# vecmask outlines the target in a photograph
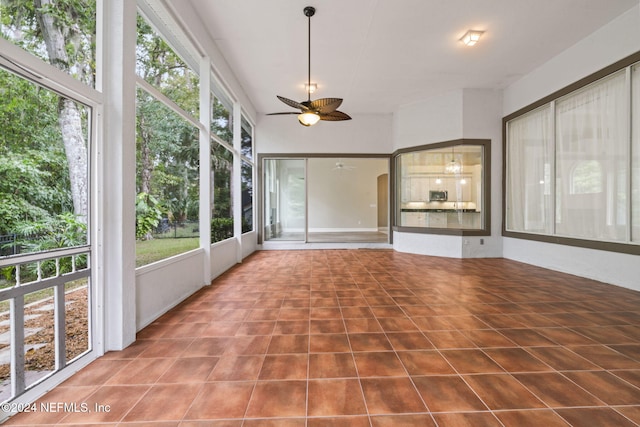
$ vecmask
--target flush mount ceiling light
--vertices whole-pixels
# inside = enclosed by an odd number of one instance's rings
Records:
[[[476,44],[477,43],[484,32],[482,31],[472,30],[468,30],[460,40],[463,43],[467,46],[472,46]]]
[[[342,99],[338,98],[323,98],[312,101],[310,97],[312,86],[317,85],[311,83],[311,17],[314,16],[316,9],[310,6],[304,8],[304,15],[308,17],[308,78],[304,88],[307,89],[308,97],[307,101],[298,102],[279,96],[276,97],[287,105],[300,110],[300,112],[291,112],[271,113],[266,115],[283,115],[296,114],[300,123],[304,126],[311,126],[315,124],[320,120],[331,121],[336,121],[351,120],[350,116],[336,109],[342,104]]]

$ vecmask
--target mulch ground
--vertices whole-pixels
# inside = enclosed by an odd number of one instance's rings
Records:
[[[55,345],[53,297],[25,306],[25,329],[39,330],[36,333],[25,338],[25,347],[29,345],[36,345],[36,347],[25,352],[25,371],[53,371],[55,367]],[[89,348],[88,337],[88,310],[87,287],[84,286],[66,294],[65,300],[66,304],[66,358],[68,362],[85,351]],[[9,312],[0,314],[0,334],[10,331],[9,321]],[[0,383],[10,378],[10,363],[0,365]],[[0,349],[10,346],[7,344],[0,344]]]

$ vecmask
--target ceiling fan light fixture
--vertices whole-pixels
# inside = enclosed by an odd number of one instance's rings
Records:
[[[468,30],[459,40],[467,46],[472,46],[476,44],[477,43],[484,32],[482,31],[472,30]]]
[[[308,95],[307,100],[300,102],[294,101],[278,95],[277,98],[288,106],[299,109],[301,113],[293,112],[270,113],[266,115],[288,115],[293,114],[298,115],[299,122],[306,127],[312,126],[321,120],[330,121],[336,121],[351,120],[351,117],[343,112],[337,110],[343,100],[340,98],[324,98],[312,100],[310,94],[317,89],[317,83],[311,83],[311,18],[315,13],[315,8],[310,6],[304,7],[304,14],[308,19],[308,67],[307,82],[305,85]]]
[[[320,119],[320,117],[317,113],[308,111],[309,112],[305,112],[298,115],[298,119],[300,123],[304,126],[308,127],[313,125],[317,123]]]

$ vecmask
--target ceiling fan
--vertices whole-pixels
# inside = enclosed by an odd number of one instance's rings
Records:
[[[342,112],[337,110],[343,100],[340,98],[323,98],[312,101],[310,97],[312,91],[308,90],[308,97],[307,101],[297,102],[278,95],[277,98],[287,105],[300,110],[300,112],[287,112],[271,113],[266,115],[284,115],[297,114],[299,122],[303,125],[307,127],[317,123],[319,120],[330,121],[336,121],[351,120],[350,116]],[[310,6],[304,7],[304,13],[308,18],[308,76],[307,89],[311,88],[311,80],[310,76],[311,72],[311,18],[315,13],[315,8]]]
[[[337,170],[339,171],[344,170],[351,170],[357,168],[354,166],[348,165],[344,163],[340,158],[335,164],[335,168],[334,166],[333,170]]]

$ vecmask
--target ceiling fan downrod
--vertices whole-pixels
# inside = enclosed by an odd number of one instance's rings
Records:
[[[304,15],[308,17],[308,80],[307,85],[308,99],[309,103],[311,101],[310,97],[311,93],[310,89],[311,87],[311,79],[310,75],[311,65],[311,53],[310,55],[311,47],[311,17],[315,15],[316,10],[313,6],[308,6],[304,8]]]

